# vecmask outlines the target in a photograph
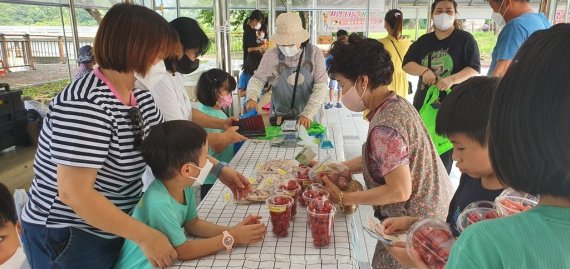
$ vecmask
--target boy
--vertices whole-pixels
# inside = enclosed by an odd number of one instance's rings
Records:
[[[165,234],[177,252],[179,260],[188,260],[206,256],[221,250],[231,251],[234,244],[243,245],[257,242],[263,239],[267,229],[260,222],[261,217],[250,215],[234,227],[228,227],[214,224],[201,219],[197,215],[194,195],[191,186],[195,184],[203,184],[212,166],[208,159],[208,145],[206,141],[207,134],[204,129],[192,122],[184,120],[175,120],[160,124],[153,128],[143,143],[142,156],[150,167],[156,178],[150,185],[132,213],[133,217]],[[152,268],[151,264],[135,242],[126,240],[114,268]],[[196,240],[187,240],[185,233],[204,238]],[[187,137],[194,137],[190,141]]]
[[[19,269],[30,268],[26,260],[26,257],[20,242],[21,225],[19,223],[14,200],[8,189],[4,184],[0,183],[0,268],[15,269]]]
[[[342,108],[341,99],[341,91],[340,85],[336,80],[330,79],[329,82],[329,103],[325,104],[324,107],[325,109],[329,109],[333,107],[334,106],[338,108]],[[348,42],[348,32],[345,30],[341,29],[337,31],[336,36],[336,42],[334,43],[340,42],[344,43]],[[325,59],[325,64],[328,70],[330,66],[329,63],[331,59],[332,61],[333,56],[332,55],[328,55]],[[333,102],[334,90],[338,90],[336,105],[333,105]]]
[[[499,79],[479,76],[471,78],[457,86],[443,101],[436,119],[436,130],[438,134],[447,136],[454,145],[453,158],[457,162],[457,166],[462,173],[459,185],[450,203],[448,215],[446,221],[450,226],[454,235],[459,236],[456,226],[456,219],[466,206],[474,202],[483,200],[492,201],[506,188],[498,179],[491,166],[486,139],[487,125],[493,92]],[[385,219],[383,223],[387,234],[405,231],[415,222],[420,219],[413,217],[404,216]],[[414,267],[404,247],[395,246],[388,249],[390,253],[404,266]]]

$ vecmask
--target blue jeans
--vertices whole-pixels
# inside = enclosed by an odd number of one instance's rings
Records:
[[[124,241],[122,238],[110,239],[105,239],[75,228],[46,228],[45,226],[27,223],[22,221],[22,241],[24,250],[31,268],[54,268],[63,269],[72,268],[89,269],[112,268],[118,257]]]

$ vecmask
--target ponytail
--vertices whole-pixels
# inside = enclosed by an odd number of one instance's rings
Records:
[[[403,14],[400,10],[396,9],[392,9],[386,13],[385,18],[386,24],[387,22],[391,29],[390,35],[399,40],[402,36],[403,20]]]

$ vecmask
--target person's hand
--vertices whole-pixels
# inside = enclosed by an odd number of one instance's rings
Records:
[[[165,235],[158,231],[154,229],[150,229],[146,233],[145,238],[139,244],[139,246],[145,256],[149,261],[153,267],[168,267],[174,262],[177,257],[177,252],[170,243],[168,239]]]
[[[306,129],[310,129],[309,128],[311,124],[312,120],[311,120],[308,118],[304,116],[300,116],[297,124],[300,125],[304,126]]]
[[[258,104],[256,101],[252,100],[248,100],[246,104],[246,111],[257,110]]]
[[[265,225],[261,223],[256,223],[258,224],[253,224],[237,225],[228,231],[234,238],[236,244],[241,245],[245,245],[254,243],[258,242],[262,240],[266,234],[267,230]]]
[[[390,255],[404,267],[407,268],[416,268],[415,264],[411,257],[408,254],[405,243],[403,242],[396,242],[391,246],[384,244],[386,245],[384,245]]]
[[[329,192],[329,200],[330,200],[334,203],[338,203],[339,201],[340,193],[343,191],[331,181],[330,180],[326,175],[322,174],[321,178],[324,184],[325,188],[326,191]]]
[[[235,226],[235,227],[240,226],[255,224],[260,224],[261,222],[262,216],[257,215],[253,215],[249,214],[251,215],[246,216],[246,218]]]
[[[232,127],[234,127],[233,123],[239,121],[239,117],[238,119],[236,116],[232,116],[227,119],[224,120],[223,125],[223,129],[226,130]]]
[[[311,160],[309,164],[309,167],[313,168],[319,165],[320,162],[317,160]]]
[[[443,78],[437,81],[436,86],[440,91],[443,91],[447,89],[451,88],[451,87],[454,83],[453,84],[453,79],[450,77],[445,77],[447,78]]]
[[[419,220],[418,218],[409,216],[403,216],[399,217],[392,217],[385,219],[382,223],[385,229],[384,232],[387,234],[392,234],[403,231],[407,231],[412,224]]]
[[[432,70],[429,70],[423,74],[422,77],[422,82],[426,85],[432,85],[436,84],[437,80],[437,76],[435,74]]]
[[[253,187],[247,178],[233,168],[226,166],[221,171],[219,175],[220,181],[228,187],[232,192],[236,200],[240,200],[242,197],[246,197],[249,193],[253,191]]]
[[[413,264],[412,268],[413,267],[417,269],[429,269],[429,268],[421,258],[419,253],[415,250],[412,250],[412,254],[413,256],[412,258]]]
[[[224,133],[223,133],[228,142],[231,144],[244,141],[248,139],[247,138],[237,132],[239,128],[238,126],[232,126],[224,131]]]

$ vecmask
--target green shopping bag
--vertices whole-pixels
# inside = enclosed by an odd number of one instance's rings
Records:
[[[438,153],[440,155],[452,149],[453,147],[452,143],[447,137],[441,136],[436,133],[436,119],[439,108],[438,104],[441,91],[437,87],[432,85],[427,90],[425,99],[421,108],[419,111],[420,116],[422,119],[435,146]],[[449,94],[451,92],[450,88],[444,91]]]

